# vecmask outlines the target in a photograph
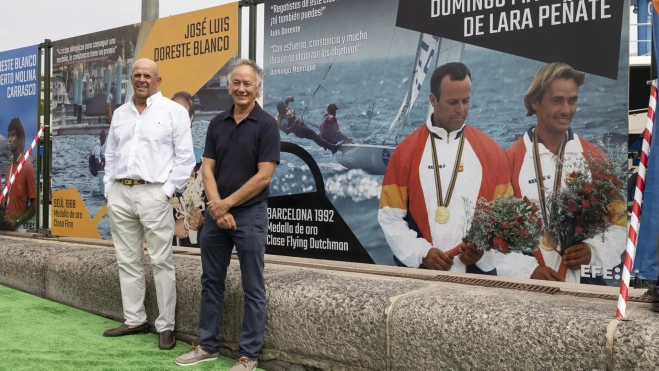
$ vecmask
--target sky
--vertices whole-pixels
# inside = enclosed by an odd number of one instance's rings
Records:
[[[136,23],[141,21],[141,0],[115,0],[111,2],[82,0],[4,0],[2,6],[3,19],[0,23],[0,52],[41,43],[47,38],[53,41]],[[235,0],[159,0],[160,17],[164,17],[229,3]],[[635,41],[637,34],[632,27],[630,38]],[[631,23],[636,23],[636,15],[630,12]],[[631,43],[631,53],[635,52],[636,47],[635,43]]]
[[[132,0],[92,1],[87,0],[2,0],[2,7],[3,16],[0,25],[0,52],[41,43],[46,39],[57,40],[141,22],[141,0]],[[160,18],[229,3],[234,0],[159,0]]]

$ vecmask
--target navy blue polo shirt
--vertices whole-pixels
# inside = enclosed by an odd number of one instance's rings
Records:
[[[256,103],[250,114],[240,124],[236,124],[233,114],[234,106],[213,118],[209,123],[203,157],[215,159],[215,178],[220,196],[224,200],[239,189],[258,172],[258,162],[275,162],[279,165],[280,157],[280,138],[278,125],[275,119],[267,113]],[[248,207],[266,200],[270,195],[269,187],[265,187],[262,191],[250,200],[238,206],[240,208]]]

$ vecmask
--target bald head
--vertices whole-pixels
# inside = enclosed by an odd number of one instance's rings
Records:
[[[139,59],[133,63],[131,70],[131,74],[134,72],[137,67],[143,68],[150,69],[152,70],[156,77],[159,77],[159,67],[154,61],[147,58],[141,58],[143,59]]]
[[[159,69],[156,63],[149,59],[144,58],[136,61],[134,63],[131,70],[131,81],[135,92],[134,99],[136,104],[145,104],[147,99],[151,96],[157,93],[161,82],[161,79],[159,75]]]

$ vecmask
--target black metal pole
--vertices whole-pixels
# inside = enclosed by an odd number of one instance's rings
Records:
[[[40,215],[41,205],[42,186],[41,181],[41,172],[42,156],[40,150],[44,140],[40,139],[37,144],[36,153],[36,165],[37,163],[36,182],[37,193],[36,202],[36,224],[35,228],[37,233],[42,229],[42,215]],[[45,81],[41,79],[42,63],[42,44],[38,45],[37,62],[37,75],[38,79],[37,88],[37,132],[39,132],[41,128],[41,85]]]
[[[52,65],[51,56],[53,44],[50,39],[46,39],[43,45],[45,49],[44,72],[45,72],[44,89],[44,145],[43,168],[44,179],[43,196],[43,225],[42,232],[46,235],[50,235],[50,227],[49,223],[50,217],[49,207],[50,201],[50,193],[51,151],[50,126],[51,116],[51,71]]]
[[[257,1],[251,1],[249,7],[249,15],[250,19],[249,26],[249,59],[255,61],[256,61],[256,53],[257,31]]]
[[[245,3],[241,2],[239,4],[238,13],[238,17],[237,22],[238,26],[238,49],[237,56],[238,58],[242,58],[242,9]]]
[[[256,61],[257,37],[257,4],[264,3],[264,0],[242,0],[241,4],[240,2],[241,7],[249,6],[249,54],[248,56],[250,60]],[[242,17],[242,12],[239,12],[239,19],[243,18]],[[239,30],[242,31],[241,27]]]
[[[160,18],[159,17],[159,0],[142,0],[141,19],[142,23],[143,22]]]

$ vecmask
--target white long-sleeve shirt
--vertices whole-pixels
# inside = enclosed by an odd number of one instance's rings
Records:
[[[187,183],[191,172],[195,165],[195,160],[188,112],[180,105],[163,96],[159,91],[147,99],[147,106],[141,115],[135,107],[132,96],[127,103],[121,106],[114,112],[107,140],[105,155],[106,159],[104,182],[106,198],[112,182],[118,179],[139,179],[152,183],[162,183],[162,190],[171,197],[176,190],[182,189]]]
[[[537,183],[533,153],[533,132],[530,128],[519,141],[514,144],[506,151],[511,167],[512,182],[516,197],[525,196],[535,202],[539,202]],[[604,236],[599,236],[585,241],[591,250],[591,260],[588,265],[601,267],[605,269],[611,269],[621,263],[620,257],[626,246],[626,219],[622,219],[617,225],[611,226]],[[565,147],[564,164],[561,181],[561,187],[565,187],[565,179],[579,161],[585,158],[587,153],[598,154],[603,152],[593,145],[577,135],[570,129],[568,133],[568,140]],[[499,261],[497,270],[500,275],[529,278],[539,264],[535,257],[518,254],[509,254]],[[556,156],[545,147],[542,143],[538,143],[539,156],[543,172],[544,184],[547,196],[551,193],[555,178]],[[558,272],[560,268],[562,257],[557,251],[540,249],[545,265]],[[568,269],[565,282],[580,283],[581,279],[581,269],[572,270]]]

